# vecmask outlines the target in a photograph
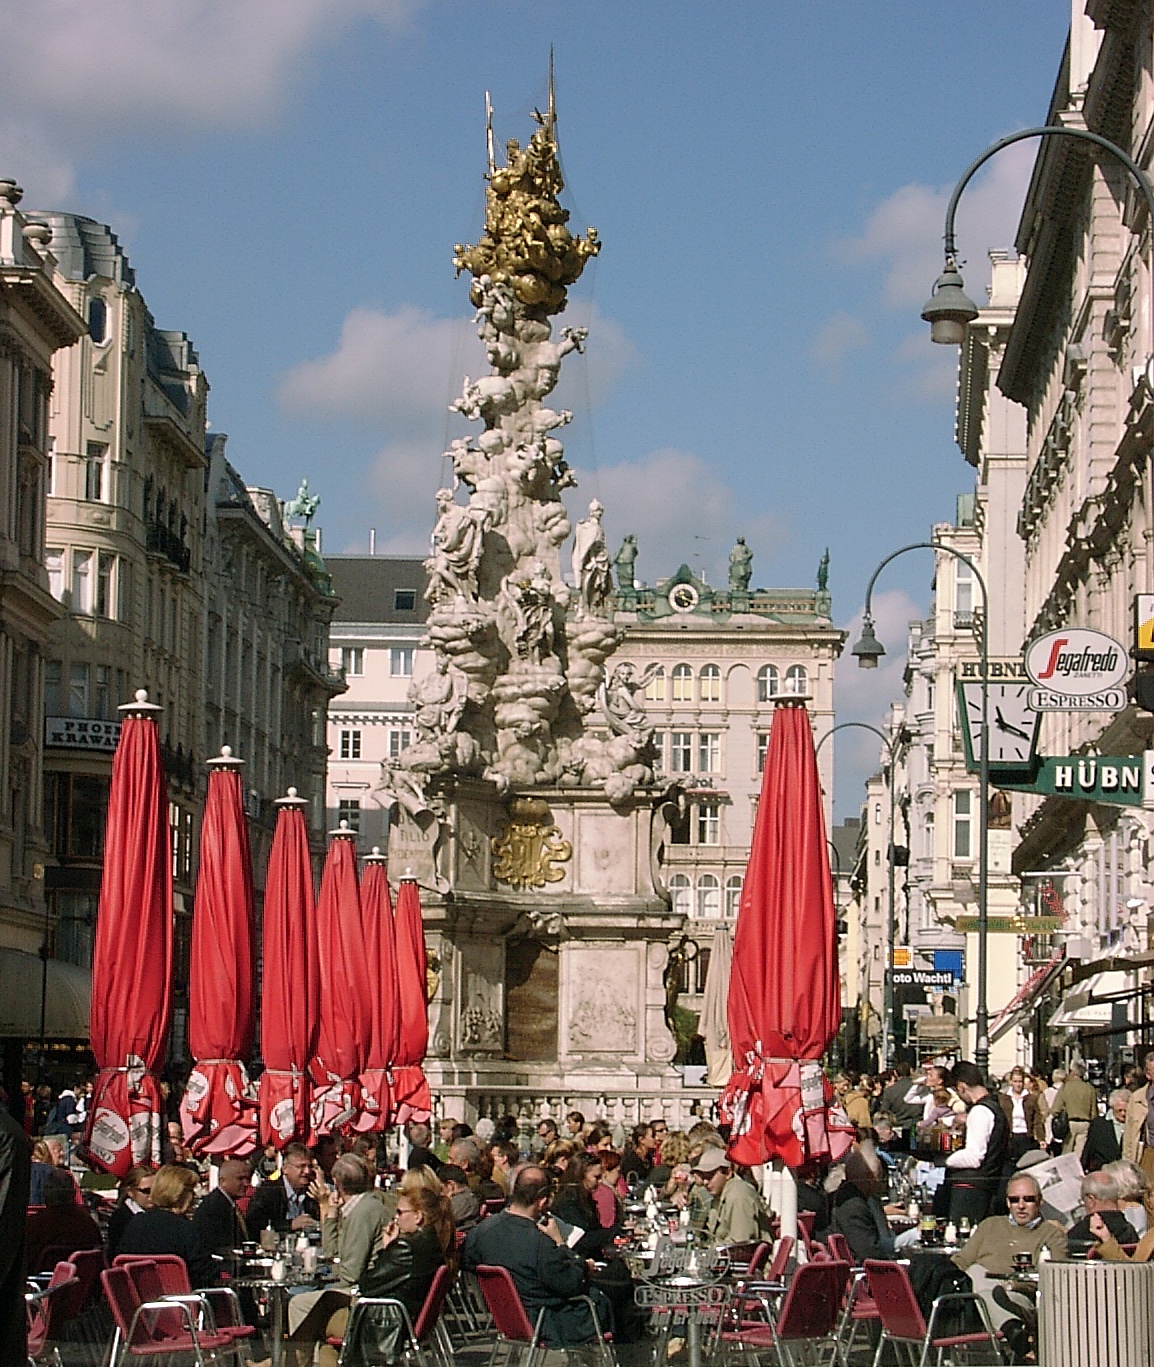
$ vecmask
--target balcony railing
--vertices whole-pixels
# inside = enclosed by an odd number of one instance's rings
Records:
[[[165,524],[153,521],[146,525],[146,553],[160,555],[186,573],[190,570],[191,552],[178,535],[169,529]]]

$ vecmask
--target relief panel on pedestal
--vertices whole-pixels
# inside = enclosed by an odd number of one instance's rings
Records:
[[[468,940],[459,946],[459,972],[460,994],[458,1006],[457,1044],[460,1053],[504,1053],[504,989],[505,947],[500,940]]]
[[[563,948],[563,978],[562,999],[564,1052],[571,1054],[602,1053],[612,1055],[636,1055],[640,1050],[639,1027],[639,948],[568,945]]]

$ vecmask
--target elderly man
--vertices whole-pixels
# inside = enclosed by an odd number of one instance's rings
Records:
[[[1008,1182],[1006,1199],[1010,1214],[1006,1216],[992,1216],[982,1220],[966,1243],[951,1259],[956,1265],[969,1273],[974,1288],[988,1304],[995,1327],[1015,1315],[1025,1319],[1029,1317],[1030,1303],[994,1296],[1002,1281],[1013,1273],[1015,1254],[1029,1253],[1036,1263],[1043,1246],[1054,1259],[1065,1259],[1067,1251],[1067,1236],[1061,1225],[1041,1217],[1041,1188],[1036,1179],[1027,1173],[1016,1173]]]
[[[1092,1086],[1085,1081],[1086,1068],[1083,1062],[1075,1061],[1070,1065],[1067,1075],[1054,1100],[1050,1115],[1051,1125],[1056,1114],[1063,1112],[1068,1116],[1070,1129],[1063,1145],[1063,1153],[1073,1152],[1080,1160],[1086,1142],[1091,1120],[1097,1116],[1097,1096]]]
[[[279,1234],[316,1228],[320,1215],[313,1177],[312,1157],[304,1144],[295,1143],[287,1146],[283,1154],[280,1180],[262,1183],[257,1189],[248,1208],[246,1223],[252,1238],[258,1238],[260,1230],[270,1227]]]
[[[1091,1120],[1082,1157],[1082,1166],[1086,1172],[1099,1170],[1108,1164],[1118,1161],[1122,1156],[1122,1145],[1131,1093],[1126,1088],[1118,1088],[1109,1095],[1107,1115]]]
[[[220,1164],[216,1188],[200,1201],[193,1215],[193,1224],[203,1248],[211,1254],[237,1248],[249,1239],[247,1223],[237,1204],[248,1190],[250,1175],[249,1162],[231,1157]]]
[[[1072,1225],[1067,1232],[1068,1245],[1073,1252],[1084,1252],[1100,1240],[1091,1227],[1092,1216],[1099,1214],[1109,1233],[1120,1244],[1132,1244],[1138,1241],[1139,1236],[1120,1208],[1120,1186],[1112,1174],[1098,1171],[1085,1174],[1082,1181],[1083,1217]]]
[[[510,1272],[531,1323],[543,1308],[542,1337],[548,1348],[567,1348],[594,1340],[595,1328],[587,1302],[582,1298],[588,1292],[585,1262],[567,1246],[555,1221],[551,1217],[541,1224],[550,1196],[549,1179],[542,1168],[531,1163],[518,1170],[506,1210],[481,1222],[466,1235],[460,1265],[469,1272],[481,1265],[501,1266]],[[599,1295],[598,1313],[607,1304]]]
[[[694,1165],[694,1175],[713,1199],[706,1218],[706,1231],[712,1243],[721,1245],[766,1239],[770,1237],[770,1216],[760,1195],[752,1185],[734,1174],[730,1161],[723,1150],[711,1147],[705,1149]]]
[[[1154,1176],[1154,1103],[1154,1055],[1154,1050],[1145,1053],[1142,1061],[1145,1083],[1132,1093],[1129,1101],[1122,1146],[1122,1157],[1140,1166],[1148,1177]]]

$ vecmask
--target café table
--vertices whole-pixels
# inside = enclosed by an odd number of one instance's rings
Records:
[[[651,1259],[629,1261],[632,1269],[639,1281],[633,1292],[637,1306],[666,1315],[666,1327],[658,1357],[660,1361],[675,1317],[685,1316],[688,1367],[702,1367],[701,1335],[703,1326],[717,1323],[730,1299],[730,1288],[723,1280],[729,1269],[728,1258],[713,1249],[696,1245],[665,1245],[659,1246]]]
[[[284,1279],[274,1279],[271,1274],[271,1259],[266,1257],[237,1259],[236,1269],[229,1282],[230,1287],[262,1292],[267,1295],[269,1306],[269,1346],[271,1367],[283,1367],[285,1359],[285,1332],[289,1296],[293,1291],[324,1289],[334,1281],[329,1266],[319,1261],[315,1272],[307,1273],[300,1267],[287,1265]]]

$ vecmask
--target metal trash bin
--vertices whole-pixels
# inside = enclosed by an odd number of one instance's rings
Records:
[[[1137,1367],[1141,1364],[1154,1364],[1154,1264],[1095,1261],[1043,1262],[1040,1266],[1038,1367]]]

